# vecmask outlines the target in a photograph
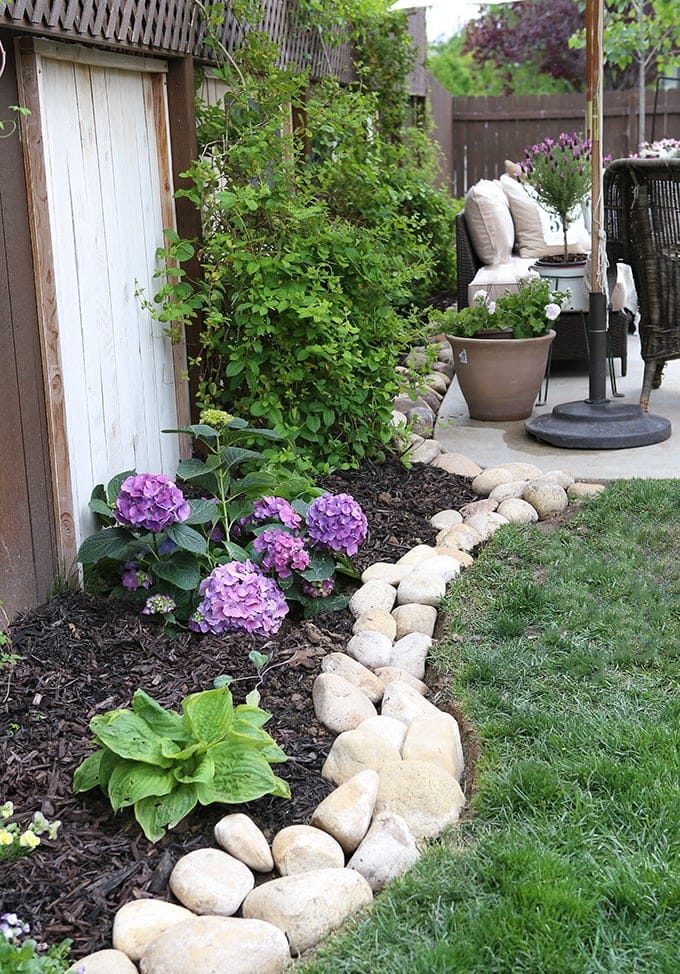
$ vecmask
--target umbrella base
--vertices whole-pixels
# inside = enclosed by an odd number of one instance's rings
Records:
[[[582,449],[626,449],[660,443],[671,436],[671,424],[669,420],[653,414],[644,413],[638,404],[615,404],[606,399],[602,402],[579,401],[561,404],[555,407],[551,414],[534,417],[524,425],[527,432],[539,440],[561,448]]]

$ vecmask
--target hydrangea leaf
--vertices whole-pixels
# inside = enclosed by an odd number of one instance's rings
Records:
[[[233,722],[234,712],[231,693],[227,687],[218,688],[191,695],[183,701],[183,708],[186,720],[195,738],[202,743],[212,744],[224,740]]]
[[[349,599],[345,596],[336,595],[332,595],[325,598],[308,599],[306,602],[303,614],[305,619],[312,618],[325,613],[340,611],[346,608],[349,603]]]
[[[216,505],[214,501],[203,498],[199,498],[189,501],[191,513],[184,523],[185,525],[200,524],[205,524],[211,522],[217,513]]]
[[[336,566],[335,559],[329,555],[318,553],[313,553],[310,563],[308,568],[298,574],[307,581],[314,582],[323,581],[333,576]]]
[[[132,469],[120,473],[114,476],[109,482],[106,487],[106,499],[110,505],[114,504],[118,496],[122,484],[128,477],[136,475],[136,470]]]
[[[179,548],[195,554],[204,555],[207,551],[207,543],[205,538],[198,532],[184,523],[176,523],[167,527],[166,532],[167,536],[178,545]]]
[[[108,558],[120,561],[126,561],[134,552],[138,546],[138,542],[134,539],[126,528],[118,527],[108,527],[84,539],[77,553],[76,560],[84,565],[95,564],[103,559]]]
[[[155,576],[169,582],[184,591],[192,591],[197,588],[200,580],[200,571],[195,559],[190,552],[180,550],[171,557],[165,560],[156,562],[153,569]]]

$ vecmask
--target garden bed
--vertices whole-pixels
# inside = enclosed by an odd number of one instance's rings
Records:
[[[70,936],[77,956],[109,945],[112,916],[121,904],[139,895],[166,896],[168,874],[180,855],[204,845],[224,807],[200,808],[157,845],[147,842],[130,813],[114,814],[98,791],[76,797],[71,790],[71,773],[90,750],[89,718],[95,713],[127,705],[135,689],[142,687],[166,707],[177,708],[187,693],[210,688],[215,677],[227,673],[237,680],[232,687],[237,703],[258,683],[248,655],[252,648],[272,655],[261,686],[262,706],[274,715],[268,729],[290,757],[280,772],[291,785],[291,802],[269,796],[248,805],[248,812],[269,838],[284,825],[304,822],[332,786],[319,775],[333,737],[315,719],[310,692],[324,654],[344,648],[353,623],[347,612],[306,621],[287,620],[275,638],[197,636],[185,633],[173,639],[123,604],[77,593],[62,597],[16,621],[12,631],[13,651],[22,657],[14,668],[0,670],[0,761],[4,767],[0,798],[13,801],[23,822],[36,810],[63,823],[57,840],[47,841],[29,857],[3,868],[0,878],[0,905],[29,921],[36,936],[51,943]],[[367,463],[357,472],[336,474],[324,482],[332,492],[349,491],[360,502],[368,517],[370,535],[354,562],[359,570],[378,560],[395,561],[415,544],[432,542],[436,533],[428,521],[434,513],[475,499],[467,481],[435,468],[418,464],[408,472],[395,460],[381,464]]]

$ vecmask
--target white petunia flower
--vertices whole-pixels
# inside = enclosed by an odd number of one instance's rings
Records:
[[[555,303],[550,303],[545,306],[545,312],[546,318],[550,321],[555,321],[559,316],[561,312],[560,306]]]
[[[535,280],[540,280],[541,276],[534,268],[530,268],[527,273],[526,279],[530,281]]]
[[[495,301],[490,301],[487,306],[488,313],[490,314],[494,314],[496,310],[496,306],[497,306]]]
[[[473,294],[473,302],[476,304],[484,304],[488,296],[488,292],[486,290],[480,289]]]

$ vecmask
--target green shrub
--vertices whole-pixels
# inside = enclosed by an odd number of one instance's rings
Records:
[[[251,801],[267,794],[290,798],[290,789],[285,781],[273,774],[270,764],[286,761],[286,755],[262,728],[271,716],[257,706],[259,695],[256,690],[247,696],[245,704],[234,707],[229,689],[225,687],[188,695],[182,702],[182,715],[166,710],[141,689],[134,694],[131,709],[116,710],[92,717],[90,727],[100,748],[75,771],[73,785],[76,792],[87,791],[99,785],[115,811],[132,805],[137,820],[149,840],[154,842],[163,837],[167,828],[174,828],[197,804],[208,805],[216,802],[230,804]]]

